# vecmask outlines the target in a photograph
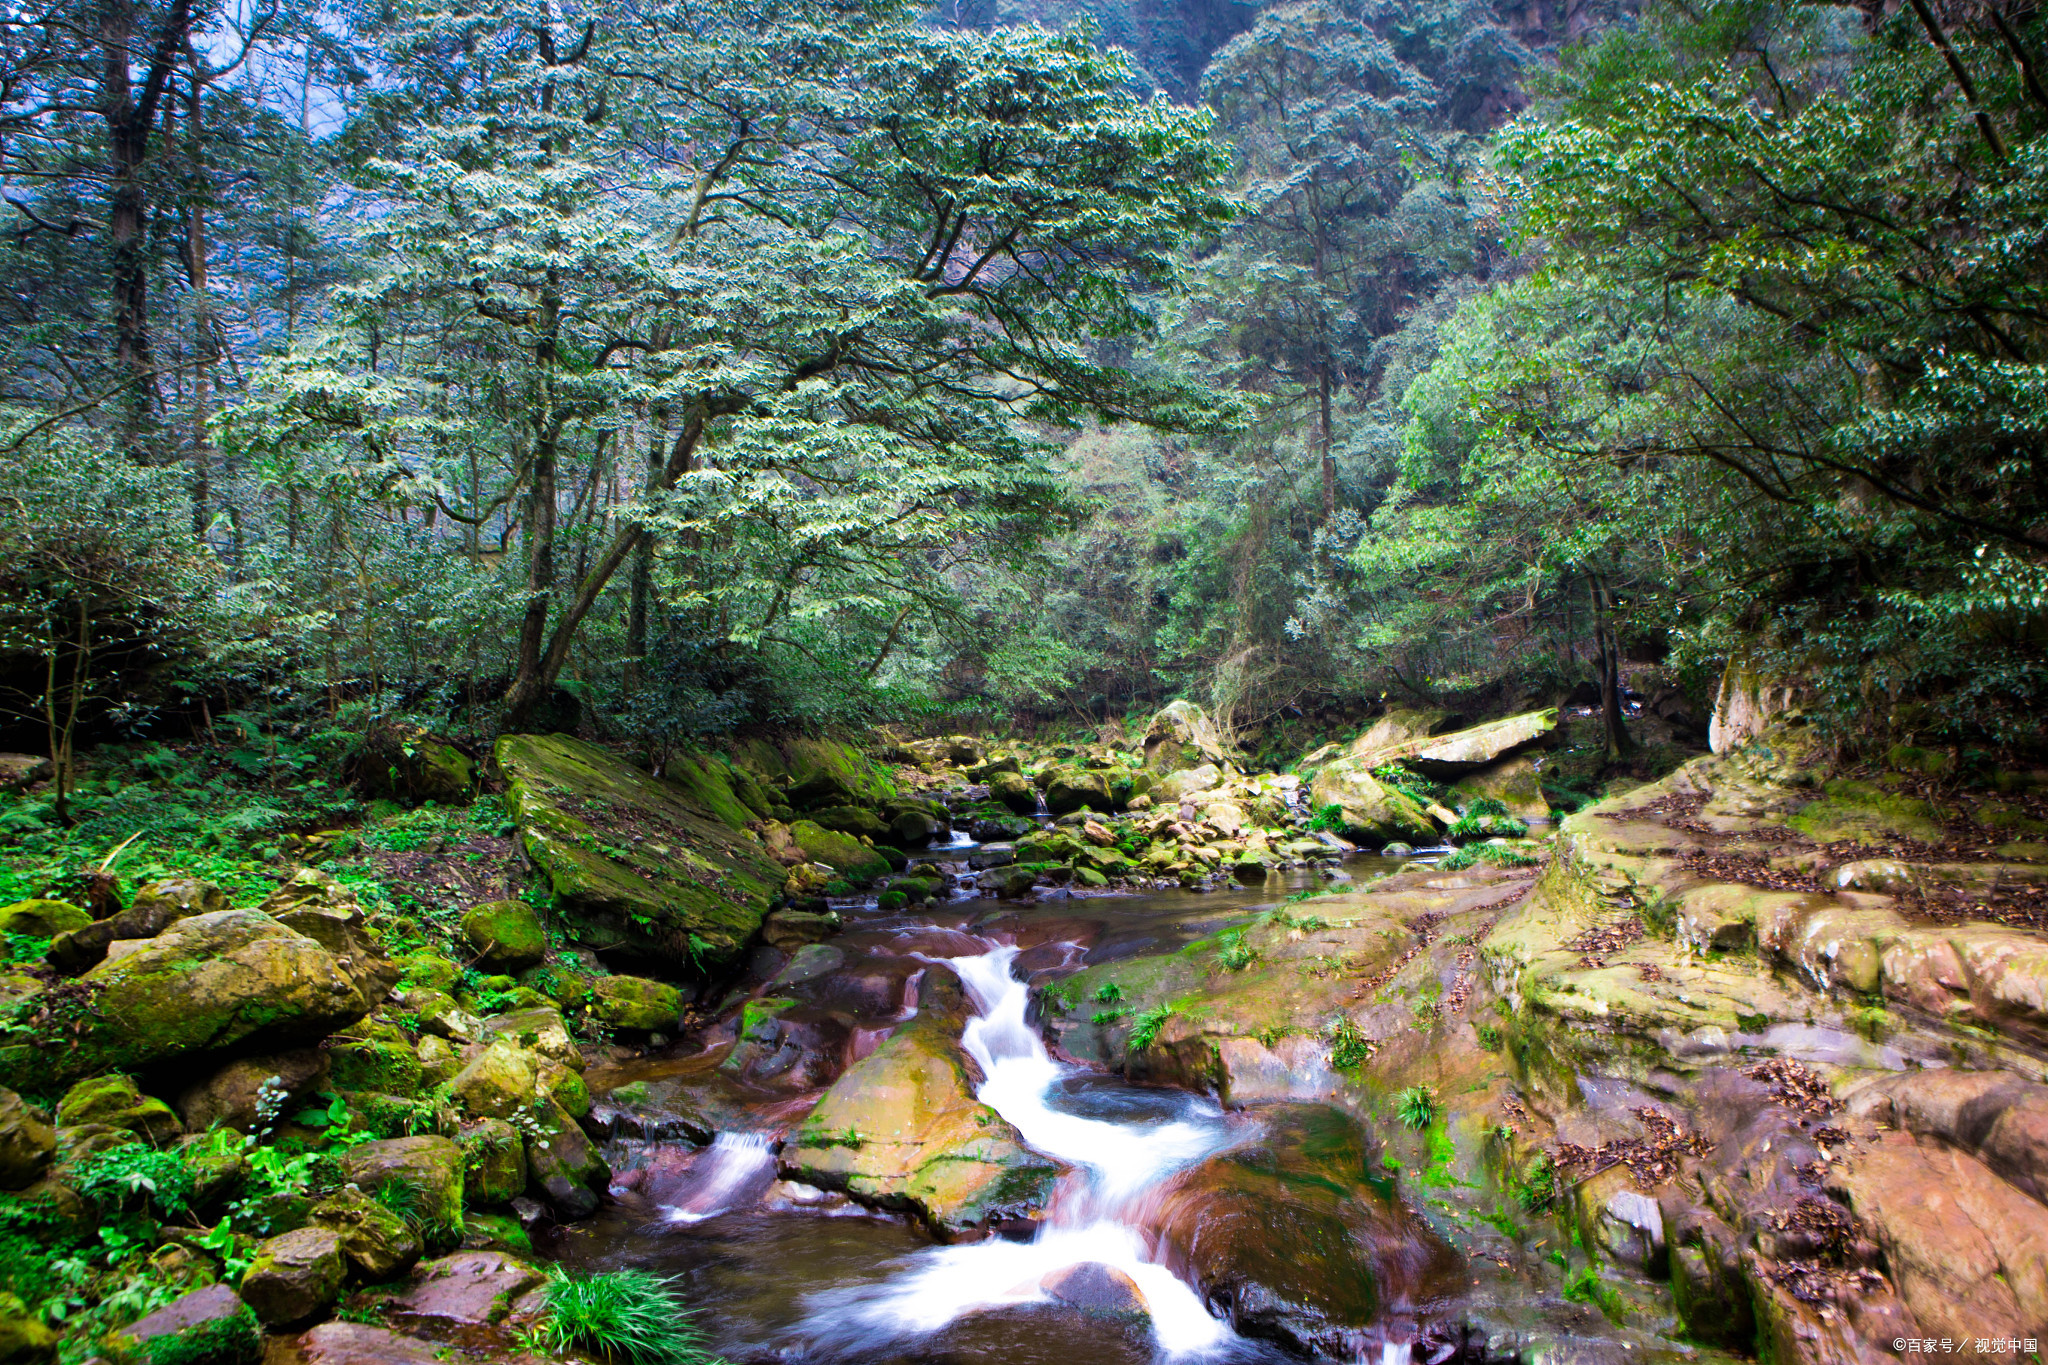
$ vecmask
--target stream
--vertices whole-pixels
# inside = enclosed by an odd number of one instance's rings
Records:
[[[598,1080],[594,1089],[639,1081],[717,1118],[717,1137],[704,1147],[664,1137],[657,1122],[609,1145],[618,1197],[594,1218],[556,1233],[546,1250],[569,1265],[595,1270],[637,1265],[675,1278],[714,1347],[733,1365],[773,1362],[861,1365],[924,1362],[1109,1365],[1119,1362],[1276,1362],[1293,1359],[1269,1344],[1242,1339],[1160,1260],[1147,1217],[1176,1174],[1258,1135],[1261,1120],[1181,1091],[1139,1085],[1054,1059],[1030,1016],[1031,978],[1045,980],[1087,964],[1171,948],[1321,880],[1304,868],[1259,887],[1202,894],[1173,889],[1134,895],[1058,894],[1034,904],[964,898],[889,914],[849,905],[846,932],[828,941],[844,963],[808,986],[852,1023],[845,1046],[855,1061],[912,1012],[920,974],[941,959],[960,977],[974,1008],[959,1043],[981,1072],[976,1096],[1015,1127],[1029,1146],[1070,1166],[1029,1241],[1000,1237],[938,1246],[913,1224],[801,1185],[777,1183],[775,1147],[809,1107],[809,1094],[747,1096],[720,1082],[714,1064],[723,1051],[655,1057]],[[1085,1311],[1050,1295],[1041,1283],[1075,1265],[1142,1295],[1145,1313]],[[926,856],[963,874],[979,847],[957,841]],[[1361,883],[1399,864],[1361,856],[1343,870]],[[1406,1346],[1373,1353],[1374,1365],[1407,1365]]]

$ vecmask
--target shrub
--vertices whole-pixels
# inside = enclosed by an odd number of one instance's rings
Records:
[[[675,1280],[636,1269],[612,1271],[576,1279],[554,1267],[544,1294],[549,1317],[542,1336],[552,1350],[586,1349],[621,1365],[715,1365],[716,1357],[704,1346],[702,1336],[671,1289]]]
[[[1138,1014],[1128,1044],[1129,1051],[1135,1053],[1150,1047],[1166,1021],[1175,1011],[1171,1003],[1163,1003]]]

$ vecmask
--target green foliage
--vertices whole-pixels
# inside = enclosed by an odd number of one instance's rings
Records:
[[[1444,870],[1455,871],[1464,870],[1476,865],[1479,860],[1477,848],[1466,847],[1455,849],[1438,862],[1438,867]]]
[[[1128,1011],[1120,1009],[1105,1009],[1093,1012],[1090,1017],[1090,1022],[1097,1026],[1110,1026],[1120,1021]]]
[[[1173,1004],[1165,1002],[1140,1012],[1135,1019],[1127,1043],[1128,1050],[1133,1053],[1144,1051],[1156,1041],[1159,1032],[1169,1018],[1177,1012]]]
[[[1550,1207],[1557,1199],[1557,1179],[1554,1165],[1545,1153],[1536,1157],[1514,1182],[1514,1193],[1518,1206],[1526,1213],[1538,1213]]]
[[[1403,1126],[1419,1131],[1428,1127],[1437,1114],[1437,1101],[1433,1090],[1428,1087],[1417,1085],[1402,1090],[1395,1098],[1396,1117]]]
[[[636,1269],[616,1270],[579,1278],[553,1266],[544,1292],[548,1319],[542,1330],[542,1340],[552,1351],[587,1350],[619,1365],[714,1365],[715,1359],[673,1291],[674,1280]]]
[[[1617,1290],[1603,1281],[1597,1263],[1590,1263],[1567,1277],[1563,1289],[1564,1296],[1569,1300],[1594,1305],[1612,1322],[1618,1325],[1623,1322],[1625,1315],[1625,1304]]]
[[[1245,943],[1246,927],[1239,926],[1222,931],[1217,937],[1217,961],[1225,970],[1233,972],[1243,971],[1255,963],[1260,956],[1259,950]]]
[[[263,1356],[263,1334],[252,1310],[243,1306],[230,1316],[212,1320],[181,1332],[153,1338],[145,1344],[142,1354],[148,1365],[258,1365]]]
[[[1120,1001],[1124,998],[1122,989],[1118,984],[1112,981],[1105,981],[1095,991],[1092,998],[1099,1003],[1110,1004]]]
[[[1346,826],[1342,805],[1328,804],[1316,811],[1309,822],[1308,828],[1312,831],[1342,832]]]
[[[191,1172],[177,1153],[154,1149],[142,1142],[120,1146],[90,1156],[77,1163],[68,1182],[78,1193],[106,1212],[139,1205],[152,1208],[166,1216],[184,1212],[194,1184]]]
[[[1375,1045],[1366,1037],[1355,1022],[1347,1016],[1339,1018],[1330,1028],[1328,1035],[1331,1046],[1330,1064],[1334,1070],[1345,1071],[1355,1069],[1371,1059],[1376,1049]]]

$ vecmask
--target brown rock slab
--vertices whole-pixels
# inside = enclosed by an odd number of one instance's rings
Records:
[[[1098,1262],[1084,1262],[1049,1272],[1039,1282],[1039,1287],[1055,1300],[1073,1307],[1100,1312],[1149,1313],[1149,1306],[1136,1282],[1121,1269]]]

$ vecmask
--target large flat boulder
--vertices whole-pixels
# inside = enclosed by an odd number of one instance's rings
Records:
[[[1553,708],[1513,716],[1439,736],[1412,740],[1389,749],[1378,761],[1397,758],[1403,765],[1432,778],[1452,780],[1484,769],[1511,755],[1548,742],[1557,726],[1558,714]]]
[[[205,1053],[273,1051],[311,1042],[363,1017],[370,1006],[344,966],[320,944],[254,909],[204,913],[177,921],[158,936],[85,973],[78,996],[32,997],[11,1007],[20,1015],[0,1038],[0,1083],[47,1089],[51,1083],[111,1069],[135,1071],[173,1058]],[[38,1009],[59,1016],[54,1023],[35,1024]],[[74,1016],[79,1031],[57,1030]],[[63,1046],[47,1045],[62,1036]]]
[[[500,738],[495,752],[527,855],[544,871],[580,940],[592,949],[655,958],[679,967],[713,965],[732,959],[759,927],[786,876],[759,841],[692,802],[684,788],[653,778],[605,750],[562,735],[513,735]]]
[[[964,994],[952,973],[935,967],[926,978],[917,1018],[898,1028],[876,1051],[847,1071],[826,1093],[783,1150],[780,1165],[789,1178],[844,1191],[866,1203],[917,1214],[942,1236],[955,1236],[997,1220],[1027,1216],[1042,1206],[1061,1167],[1025,1146],[1019,1133],[993,1109],[978,1101],[959,1038],[966,1015]]]
[[[888,770],[843,741],[805,738],[789,741],[784,748],[787,765],[787,795],[791,804],[801,810],[816,810],[833,807],[875,806],[899,792]]]

